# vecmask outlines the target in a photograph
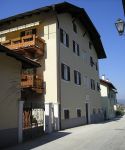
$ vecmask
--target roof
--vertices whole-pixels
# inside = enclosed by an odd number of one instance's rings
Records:
[[[123,9],[124,11],[124,16],[125,14],[125,0],[122,0]]]
[[[0,20],[0,26],[5,24],[6,22],[7,24],[11,21],[18,19],[24,18],[26,16],[30,16],[34,14],[38,14],[42,12],[46,12],[51,10],[55,10],[58,13],[65,13],[65,12],[69,13],[74,17],[78,18],[81,22],[83,25],[87,30],[90,36],[92,42],[95,48],[97,55],[99,59],[106,58],[106,54],[101,41],[100,36],[94,25],[87,14],[84,9],[71,4],[67,2],[62,2],[64,3],[60,3],[44,7],[34,10],[20,14],[4,19]]]
[[[110,82],[102,79],[100,79],[100,83],[105,84],[106,84],[110,87],[115,90],[117,90],[114,85]]]
[[[6,55],[14,58],[18,60],[19,61],[21,61],[23,66],[21,67],[26,68],[31,68],[38,67],[42,66],[38,63],[34,61],[19,54],[1,45],[0,46],[0,52],[2,52],[6,54]]]

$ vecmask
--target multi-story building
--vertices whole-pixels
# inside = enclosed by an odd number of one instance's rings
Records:
[[[116,106],[117,104],[117,100],[116,93],[117,95],[117,90],[113,84],[107,80],[106,80],[104,76],[103,75],[101,80],[100,78],[101,97],[102,106],[104,113],[104,118],[107,119],[111,119],[115,117]]]
[[[46,132],[50,132],[54,130],[58,130],[94,122],[98,122],[101,118],[102,114],[100,110],[101,109],[99,81],[99,72],[98,59],[106,58],[106,55],[100,39],[100,36],[92,22],[88,16],[84,9],[78,7],[66,2],[61,3],[45,7],[21,14],[1,20],[0,21],[0,42],[5,46],[21,54],[39,62],[42,67],[31,71],[30,73],[33,74],[35,73],[38,77],[42,78],[43,83],[41,89],[33,94],[33,89],[23,90],[24,94],[21,98],[25,101],[24,106],[26,110],[34,104],[34,109],[38,112],[38,108],[45,109],[44,128]]]

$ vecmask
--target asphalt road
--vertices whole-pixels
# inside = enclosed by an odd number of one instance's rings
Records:
[[[125,150],[125,115],[124,117],[115,119],[115,120],[108,122],[103,122],[105,123],[87,125],[70,129],[65,130],[47,135],[42,137],[22,144],[8,149],[9,150],[27,150],[31,149],[36,150]]]

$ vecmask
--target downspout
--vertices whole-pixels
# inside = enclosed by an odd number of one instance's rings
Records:
[[[57,100],[59,104],[59,129],[61,129],[61,79],[60,64],[60,40],[59,27],[60,27],[58,17],[56,10],[55,5],[53,5],[52,8],[54,12],[57,22],[57,29],[56,27],[57,35],[56,41],[57,45]]]

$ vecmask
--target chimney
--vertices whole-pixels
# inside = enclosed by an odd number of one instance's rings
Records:
[[[102,80],[105,80],[105,75],[102,75]]]
[[[107,77],[106,81],[109,82],[109,79]]]

